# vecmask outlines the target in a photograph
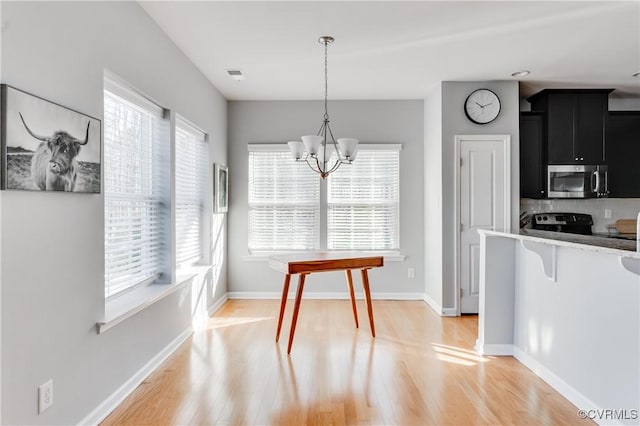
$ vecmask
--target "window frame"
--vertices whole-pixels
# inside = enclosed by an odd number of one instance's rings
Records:
[[[175,253],[174,265],[176,270],[179,271],[192,266],[205,263],[208,256],[205,237],[208,227],[206,221],[207,213],[209,210],[208,205],[212,200],[207,182],[209,181],[210,171],[210,152],[209,135],[204,131],[179,114],[176,114],[173,129],[173,136],[175,142],[173,146],[174,162],[172,182],[176,189],[173,199],[172,208],[174,212],[173,230]],[[193,202],[196,198],[200,205],[199,212],[199,229],[198,231],[199,257],[182,260],[178,258],[178,250],[179,246],[178,233],[178,210],[180,202],[177,189],[178,183],[178,162],[179,150],[178,133],[179,129],[184,132],[193,136],[197,143],[203,145],[195,148],[197,156],[199,148],[203,156],[199,163],[201,175],[200,178],[200,196],[189,200]]]
[[[290,156],[290,152],[286,144],[248,144],[248,152],[247,165],[248,163],[247,176],[248,180],[247,187],[247,249],[250,256],[261,257],[279,253],[290,252],[307,252],[318,251],[322,249],[321,243],[322,239],[321,229],[322,229],[322,216],[321,198],[322,186],[318,181],[318,198],[316,202],[310,201],[298,204],[311,206],[315,205],[317,214],[317,220],[314,239],[314,249],[277,249],[273,248],[269,249],[252,249],[250,240],[251,236],[251,220],[250,218],[252,206],[251,195],[250,163],[251,161],[250,157],[252,153],[265,152],[274,153],[276,152],[286,154],[288,160],[295,164],[295,160]],[[306,169],[305,172],[312,173],[304,162],[299,162],[299,167]],[[272,203],[264,202],[255,204],[261,205],[277,204],[277,202]]]
[[[402,188],[401,180],[402,170],[401,158],[402,144],[385,143],[383,144],[360,144],[358,150],[398,150],[398,196],[397,200],[398,208],[398,221],[397,226],[398,250],[357,250],[358,252],[369,253],[373,255],[383,255],[385,260],[396,261],[402,261],[406,258],[401,253],[402,248],[401,241],[401,202],[400,200]],[[350,251],[352,250],[328,250],[328,185],[322,183],[320,176],[309,169],[305,163],[301,161],[308,173],[315,175],[320,183],[320,191],[319,202],[320,206],[319,235],[319,250],[299,250],[303,252],[326,251],[337,253]],[[246,261],[258,261],[267,260],[270,255],[292,252],[296,250],[273,250],[257,251],[249,249],[249,220],[247,217],[247,255],[242,258]],[[287,152],[292,162],[296,161],[290,156],[290,152],[286,144],[264,144],[252,143],[248,145],[248,151],[254,150]],[[247,205],[249,209],[249,193],[247,193]],[[347,163],[339,167],[350,167]],[[329,175],[327,179],[331,179],[333,175]],[[355,163],[359,160],[356,158]],[[249,170],[246,171],[248,176]]]
[[[401,190],[400,179],[401,170],[400,157],[402,146],[401,144],[360,144],[358,147],[358,153],[354,161],[354,165],[358,164],[358,156],[361,158],[363,151],[382,151],[393,152],[397,154],[397,176],[395,176],[397,184],[396,193],[396,197],[394,201],[377,201],[374,203],[354,202],[350,203],[344,202],[343,203],[331,202],[330,197],[330,187],[331,183],[327,181],[326,190],[326,245],[327,251],[335,252],[346,251],[363,251],[375,253],[392,253],[396,254],[400,252],[401,245],[400,232],[400,212],[401,208],[400,197]],[[330,236],[329,217],[331,204],[341,204],[345,206],[350,205],[369,206],[380,205],[395,206],[395,216],[396,220],[394,232],[397,243],[397,247],[380,249],[368,248],[359,249],[357,248],[329,248]],[[353,165],[345,165],[327,178],[330,179],[337,173],[339,173],[345,167],[353,167]]]
[[[167,228],[170,224],[171,205],[167,201],[168,196],[155,186],[162,185],[162,180],[166,175],[157,176],[161,156],[163,149],[168,150],[170,141],[168,111],[140,93],[135,89],[115,78],[105,77],[103,93],[104,123],[104,147],[105,151],[104,160],[104,233],[105,243],[104,247],[105,273],[104,291],[106,301],[112,300],[158,280],[167,273],[163,265],[167,255],[166,249],[163,249],[162,236],[167,232]],[[164,217],[159,225],[152,225],[148,223],[142,228],[151,226],[153,232],[160,236],[153,236],[153,245],[141,245],[141,250],[148,253],[156,249],[159,253],[154,262],[152,274],[129,282],[125,281],[124,285],[114,289],[115,285],[108,282],[106,278],[109,264],[107,258],[109,254],[118,255],[116,251],[107,250],[109,235],[106,228],[115,222],[108,220],[109,213],[113,213],[116,209],[112,205],[110,210],[109,202],[118,203],[150,203],[157,204],[156,208],[144,209],[148,214],[158,214]],[[151,155],[151,159],[142,157],[141,161],[150,167],[148,173],[140,176],[141,181],[150,180],[152,193],[135,194],[132,196],[125,191],[117,191],[110,193],[107,188],[108,182],[107,172],[108,156],[106,151],[110,150],[107,135],[110,130],[109,123],[106,119],[106,110],[108,97],[130,109],[146,115],[150,133],[147,140],[143,141],[142,145],[133,147],[142,154]],[[132,238],[121,244],[137,244]],[[145,256],[142,262],[146,262],[149,257]],[[119,149],[116,142],[114,152]],[[169,153],[164,151],[165,157]],[[127,254],[123,249],[122,254]],[[158,120],[155,124],[152,120]]]

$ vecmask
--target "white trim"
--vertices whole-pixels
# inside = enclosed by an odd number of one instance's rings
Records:
[[[447,317],[455,317],[460,316],[460,313],[458,309],[456,308],[443,308],[442,311],[442,316]]]
[[[602,408],[574,388],[558,376],[529,354],[513,344],[513,356],[521,363],[529,369],[579,409],[586,410],[602,410]],[[623,423],[614,419],[600,419],[594,418],[593,421],[599,424],[609,424],[622,425]]]
[[[443,316],[442,308],[443,307],[427,294],[425,292],[424,299],[425,303],[436,313],[440,316]]]
[[[455,221],[454,225],[455,229],[454,248],[455,255],[454,278],[455,285],[454,308],[457,316],[461,315],[460,278],[460,226],[461,214],[460,210],[461,182],[460,178],[461,166],[461,153],[460,146],[462,140],[481,141],[502,141],[504,148],[504,157],[503,161],[505,185],[504,186],[504,210],[505,232],[510,232],[511,228],[511,210],[512,206],[511,187],[511,137],[509,134],[497,135],[467,135],[463,134],[454,136],[455,148],[455,167],[454,180],[455,192],[454,201]]]
[[[475,351],[482,355],[489,356],[513,356],[514,350],[514,346],[511,344],[481,344],[477,339],[474,348]]]
[[[105,316],[103,320],[96,323],[98,334],[101,334],[143,310],[177,291],[186,287],[197,275],[191,275],[186,279],[176,284],[153,284],[135,289],[120,298],[116,298],[105,303]]]
[[[98,425],[116,408],[152,373],[192,335],[193,331],[191,326],[180,334],[163,349],[150,360],[120,387],[100,404],[78,423],[80,425]]]
[[[282,292],[265,292],[240,291],[236,292],[228,292],[228,299],[258,299],[271,300],[275,299],[279,300],[282,296]],[[418,300],[424,300],[424,293],[372,293],[372,300],[397,300],[401,301]],[[348,292],[306,292],[302,295],[304,299],[323,300],[347,300],[350,298]],[[364,300],[364,296],[360,293],[356,292],[355,296],[357,300]],[[295,299],[295,291],[289,291],[288,299]]]
[[[208,309],[208,316],[210,317],[223,307],[224,304],[228,301],[229,297],[228,298],[228,293],[225,293],[225,294],[211,305]]]
[[[246,262],[255,262],[262,261],[266,262],[269,261],[270,256],[276,255],[291,254],[289,251],[289,253],[279,252],[281,253],[274,252],[269,254],[251,254],[243,256],[242,260]],[[372,256],[383,256],[385,262],[396,262],[405,261],[406,256],[401,254],[388,254],[372,252],[361,252],[364,254]]]
[[[269,151],[274,152],[280,152],[278,151],[288,152],[289,150],[287,143],[249,143],[247,146],[249,152]],[[402,144],[374,144],[372,143],[366,144],[358,143],[358,149],[375,150],[394,150],[401,151],[402,147]]]
[[[178,113],[175,113],[175,128],[179,127],[186,131],[191,133],[195,136],[203,141],[203,142],[208,143],[207,138],[207,133],[198,126]],[[209,162],[207,158],[207,163]]]
[[[169,110],[165,108],[151,97],[147,95],[133,86],[124,79],[109,70],[105,69],[103,73],[103,89],[110,92],[115,95],[140,108],[144,108],[161,118],[167,118],[167,114]]]
[[[248,143],[247,146],[248,152],[266,152],[264,151],[271,152],[289,152],[288,144],[284,143]]]

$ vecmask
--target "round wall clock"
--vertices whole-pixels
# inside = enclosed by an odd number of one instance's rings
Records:
[[[489,89],[478,89],[471,93],[467,98],[464,105],[465,113],[468,119],[477,124],[486,124],[492,122],[499,115],[501,107],[500,101],[497,95]]]

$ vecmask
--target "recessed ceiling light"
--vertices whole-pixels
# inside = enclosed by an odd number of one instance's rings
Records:
[[[515,72],[510,75],[513,77],[521,77],[526,76],[530,74],[530,71],[528,70],[520,70],[522,71]]]
[[[225,69],[225,70],[230,77],[238,81],[243,80],[244,80],[245,76],[243,74],[241,70],[237,69]]]
[[[632,75],[634,77],[638,77],[640,76],[640,72],[637,72]]]

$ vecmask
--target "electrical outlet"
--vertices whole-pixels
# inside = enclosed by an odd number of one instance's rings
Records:
[[[411,267],[409,268],[408,269],[408,278],[415,278],[415,268]]]
[[[611,209],[604,209],[604,216],[607,220],[608,219],[612,217],[612,213]]]
[[[45,383],[39,386],[38,391],[38,413],[40,414],[53,405],[53,382],[54,381],[50,380]]]

